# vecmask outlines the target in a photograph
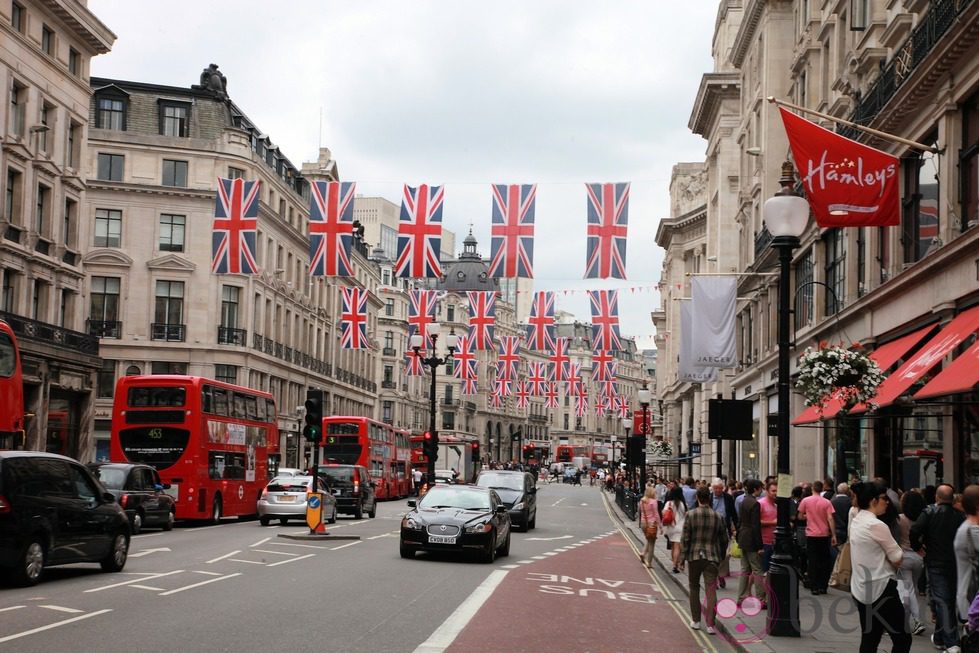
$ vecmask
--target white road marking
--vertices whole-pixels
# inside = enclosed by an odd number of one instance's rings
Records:
[[[128,554],[128,558],[136,558],[141,557],[157,552],[171,552],[171,549],[167,547],[163,547],[159,548],[154,548],[150,549],[142,550],[136,553],[132,553]]]
[[[551,556],[558,555],[558,552],[554,551],[550,551],[552,552],[546,552],[542,555],[547,556]]]
[[[550,505],[552,506],[550,507],[554,507],[561,503],[567,497],[563,497],[559,499],[554,503]]]
[[[113,611],[110,609],[105,609],[99,611],[74,617],[58,622],[0,638],[0,643],[2,643],[41,632],[79,621],[104,614]]]
[[[150,591],[156,591],[161,592],[165,590],[162,588],[151,586],[139,584],[134,584],[129,587],[142,589]]]
[[[190,573],[195,573],[204,575],[213,576],[219,576],[223,574],[216,572],[202,571],[198,570],[194,570]]]
[[[0,608],[0,612],[10,611],[24,608],[27,606],[19,605],[17,606],[12,606],[5,608]]]
[[[249,546],[251,547],[255,547],[260,545],[272,539],[267,537]]]
[[[305,555],[269,564],[267,566],[271,567],[278,566],[293,562],[307,558],[313,557],[317,554],[309,554]]]
[[[253,551],[258,552],[266,553],[274,555],[287,556],[294,556],[295,554],[290,552],[278,551],[271,550],[253,549]]]
[[[497,569],[493,571],[439,627],[428,639],[416,648],[414,653],[440,653],[450,646],[457,636],[476,614],[480,608],[490,597],[509,572]]]
[[[552,541],[556,540],[569,539],[574,536],[567,534],[566,535],[551,537],[538,537],[524,538],[528,541]]]
[[[177,570],[169,572],[153,574],[147,574],[140,578],[131,579],[131,580],[91,589],[85,591],[85,593],[89,593],[101,591],[144,581],[152,580],[158,578],[176,574],[183,573],[184,570]]]
[[[545,556],[532,556],[532,559],[535,560],[542,560],[546,559]]]
[[[39,607],[48,609],[56,611],[64,612],[74,614],[84,613],[84,610],[66,607],[53,605],[41,605],[37,607]]]
[[[243,559],[231,558],[230,561],[235,562],[251,564],[258,565],[265,565],[265,563],[260,561],[256,561],[248,560]]]
[[[589,505],[586,503],[582,503],[579,505],[584,507]]]
[[[214,578],[194,584],[161,593],[160,596],[166,596],[181,592],[208,584],[242,575],[239,573],[235,573],[228,575]]]
[[[362,543],[362,541],[354,541],[349,543],[335,547],[330,548],[329,550],[337,550],[358,544]]]
[[[533,560],[521,560],[516,564],[531,564],[535,561]]]
[[[236,550],[229,553],[211,560],[207,561],[207,564],[211,564],[229,557],[237,554],[241,552],[241,550]]]
[[[382,534],[374,536],[369,537],[366,539],[371,540],[387,537],[391,537],[392,533],[382,533]]]
[[[501,565],[500,568],[507,569],[512,569],[519,568],[519,565],[515,564],[511,564],[513,565]]]
[[[329,547],[327,547],[312,545],[301,544],[293,543],[275,542],[274,544],[278,546],[286,546],[307,548],[320,549],[325,549]]]

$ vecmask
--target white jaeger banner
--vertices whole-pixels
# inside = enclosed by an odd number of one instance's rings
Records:
[[[694,364],[698,366],[721,368],[733,368],[737,366],[736,342],[736,303],[737,281],[735,276],[705,276],[692,278],[691,291],[691,323],[692,333],[691,350]]]
[[[680,305],[680,339],[678,377],[680,381],[701,383],[715,381],[717,377],[717,368],[701,366],[695,362],[692,352],[692,330],[691,326],[692,316],[692,307],[690,302],[682,301]]]

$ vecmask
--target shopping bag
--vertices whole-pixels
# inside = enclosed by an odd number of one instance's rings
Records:
[[[737,541],[732,539],[730,546],[729,553],[730,558],[742,558],[742,551]]]
[[[830,577],[829,586],[844,591],[850,591],[850,581],[852,573],[852,566],[849,542],[845,542],[839,551]]]

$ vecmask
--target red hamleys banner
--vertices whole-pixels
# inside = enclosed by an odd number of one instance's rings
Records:
[[[894,156],[843,137],[780,107],[780,111],[794,159],[817,224],[823,227],[893,226],[900,224],[899,160]]]

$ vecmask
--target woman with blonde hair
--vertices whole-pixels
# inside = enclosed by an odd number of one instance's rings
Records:
[[[647,483],[644,494],[639,503],[639,524],[645,535],[646,541],[642,556],[644,567],[651,568],[656,540],[661,521],[658,508],[655,486],[651,483]]]

